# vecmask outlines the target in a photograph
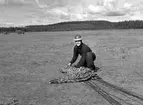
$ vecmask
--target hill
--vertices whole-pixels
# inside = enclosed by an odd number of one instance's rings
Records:
[[[46,25],[33,25],[22,27],[12,27],[6,28],[2,27],[0,28],[0,32],[6,32],[4,31],[12,32],[16,32],[17,30],[21,30],[27,32],[44,31],[66,31],[83,30],[91,30],[112,29],[143,29],[143,21],[140,20],[130,21],[114,22],[104,21],[100,20],[102,21],[79,21],[63,22],[54,24]]]

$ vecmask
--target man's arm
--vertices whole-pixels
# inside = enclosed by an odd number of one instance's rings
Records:
[[[70,66],[71,65],[77,60],[78,54],[76,47],[74,47],[73,54],[73,56],[70,62]]]

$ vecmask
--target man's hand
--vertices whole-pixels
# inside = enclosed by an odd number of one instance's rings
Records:
[[[68,66],[71,66],[71,63],[68,63]]]

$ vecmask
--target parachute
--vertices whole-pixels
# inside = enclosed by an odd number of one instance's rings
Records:
[[[70,67],[68,67],[61,69],[60,68],[60,72],[64,75],[61,77],[55,78],[51,80],[50,81],[51,84],[55,84],[70,83],[77,82],[81,82],[89,80],[94,77],[97,77],[97,72],[94,71],[88,68],[82,67],[78,68],[69,66]]]

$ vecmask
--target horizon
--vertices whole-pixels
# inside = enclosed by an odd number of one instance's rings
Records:
[[[21,27],[25,28],[23,27],[34,26],[41,26],[39,25],[44,26],[45,26],[48,25],[46,26],[50,25],[48,26],[52,25],[56,25],[62,23],[66,23],[79,22],[89,22],[94,21],[98,22],[99,21],[103,21],[113,23],[123,22],[128,21],[143,21],[143,20],[126,20],[114,22],[106,20],[87,20],[83,21],[65,21],[51,24],[46,24],[42,25],[44,24],[32,25],[18,26],[9,26],[1,27],[0,25],[0,28],[23,28]]]
[[[0,0],[0,16],[1,18],[0,23],[0,27],[17,27],[33,25],[47,25],[70,21],[97,21],[101,20],[105,21],[114,22],[126,21],[135,20],[143,20],[143,1],[141,0],[135,0],[137,1],[131,0],[77,0],[28,0]]]

